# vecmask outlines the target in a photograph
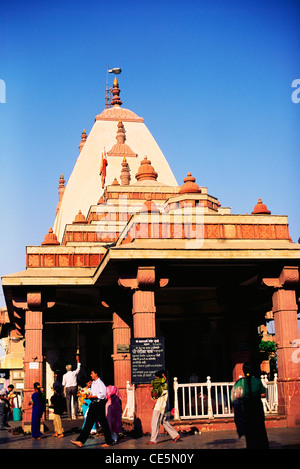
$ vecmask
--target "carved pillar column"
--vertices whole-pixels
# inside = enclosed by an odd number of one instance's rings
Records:
[[[41,299],[41,292],[36,293],[27,293],[27,309],[25,315],[25,345],[24,368],[25,379],[24,388],[24,406],[23,423],[25,425],[31,421],[31,414],[32,408],[28,404],[32,396],[34,382],[39,382],[42,386],[43,368],[42,339],[43,319]]]
[[[151,337],[156,337],[155,315],[156,311],[154,290],[155,284],[155,268],[139,268],[137,278],[138,288],[134,290],[133,297],[133,307],[132,311],[133,317],[134,338]],[[150,398],[150,394],[151,384],[139,384],[136,388],[136,420],[141,422],[142,432],[151,432],[151,423],[153,408],[153,402]]]
[[[114,383],[120,390],[122,402],[126,402],[126,382],[131,380],[131,368],[129,348],[130,344],[131,332],[130,326],[121,318],[119,314],[113,312],[113,356],[112,356],[114,363]]]
[[[299,345],[299,335],[297,315],[298,310],[295,289],[299,281],[299,274],[298,267],[287,266],[283,268],[279,278],[267,279],[262,279],[265,285],[273,287],[273,298],[272,296],[275,331],[275,338],[277,353],[278,375],[278,387],[279,413],[286,415],[288,426],[294,426],[300,418],[300,367],[298,355],[294,345]]]
[[[13,303],[13,307],[25,310],[25,343],[24,366],[24,399],[23,428],[30,429],[32,408],[29,404],[33,390],[33,386],[34,382],[39,382],[43,387],[43,359],[42,342],[43,320],[43,311],[44,307],[52,307],[54,302],[42,303],[42,292],[27,292],[26,299],[14,298]]]
[[[155,302],[155,289],[164,286],[168,283],[168,279],[156,279],[155,271],[155,267],[148,266],[146,267],[139,267],[135,278],[127,278],[123,277],[119,279],[119,285],[129,288],[133,291],[132,306],[133,322],[133,332],[135,338],[156,337],[155,316],[156,311]],[[135,416],[136,425],[141,426],[143,432],[151,432],[151,421],[153,408],[154,404],[150,396],[151,383],[148,384],[137,384],[135,392],[136,409]]]
[[[155,302],[155,295],[154,291],[155,285],[155,267],[139,267],[137,275],[137,284],[138,288],[135,289],[133,293],[133,310],[132,308],[133,317],[134,337],[156,337],[155,316],[156,311]]]
[[[132,306],[134,337],[155,337],[156,333],[155,322],[155,315],[156,311],[155,302],[155,289],[166,285],[169,279],[161,279],[157,280],[155,274],[155,267],[139,267],[137,273],[136,277],[120,277],[118,282],[120,286],[131,289],[133,293],[132,302]]]

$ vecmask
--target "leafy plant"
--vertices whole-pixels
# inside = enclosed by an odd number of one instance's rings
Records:
[[[274,353],[276,352],[275,343],[274,341],[267,341],[261,340],[260,344],[259,345],[259,349],[261,352]]]

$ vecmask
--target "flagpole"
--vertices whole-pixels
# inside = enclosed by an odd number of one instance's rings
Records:
[[[119,74],[122,72],[121,68],[117,68],[109,69],[107,66],[107,70],[106,87],[106,94],[105,103],[105,107],[108,108],[110,107],[110,90],[111,90],[108,86],[108,74],[110,73]]]
[[[109,70],[107,66],[107,72],[106,87],[106,92],[105,103],[105,107],[108,108],[109,106],[109,98],[108,93],[109,95],[108,82],[108,70]]]

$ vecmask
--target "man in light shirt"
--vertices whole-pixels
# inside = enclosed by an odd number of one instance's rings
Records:
[[[99,377],[99,372],[93,370],[91,373],[91,377],[93,381],[91,387],[91,393],[88,398],[92,401],[89,407],[85,424],[81,430],[80,434],[76,440],[71,440],[71,443],[79,447],[83,446],[90,434],[90,432],[95,422],[99,422],[101,426],[104,433],[105,441],[104,447],[111,446],[113,442],[107,419],[105,414],[106,392],[106,387]]]
[[[78,400],[77,396],[78,388],[77,378],[80,371],[81,365],[79,361],[79,355],[76,355],[77,366],[76,370],[72,371],[72,365],[67,365],[66,367],[67,373],[63,374],[62,384],[63,385],[66,398],[66,403],[68,415],[69,418],[72,418],[72,413],[71,402],[72,396],[73,398],[74,414],[74,418],[77,418],[78,408]]]

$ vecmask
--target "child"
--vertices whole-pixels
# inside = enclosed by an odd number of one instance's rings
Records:
[[[82,428],[83,428],[86,422],[87,414],[90,405],[92,401],[89,398],[89,397],[91,393],[91,387],[92,381],[88,381],[86,384],[85,388],[83,388],[79,391],[78,395],[80,399],[84,421]],[[98,426],[95,422],[91,430],[91,434],[97,434],[97,428]]]
[[[60,438],[64,437],[63,429],[62,425],[61,416],[64,412],[65,408],[65,402],[64,398],[61,394],[60,392],[60,388],[56,385],[54,388],[54,393],[52,397],[51,398],[51,403],[50,407],[54,409],[54,428],[55,432],[53,436],[56,437]]]

